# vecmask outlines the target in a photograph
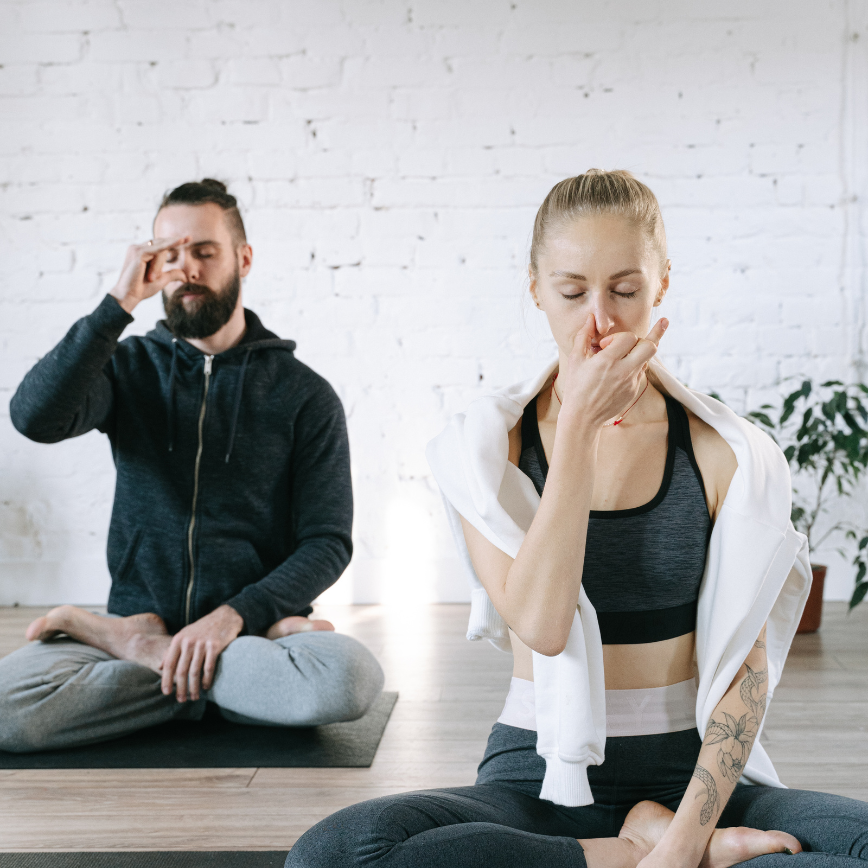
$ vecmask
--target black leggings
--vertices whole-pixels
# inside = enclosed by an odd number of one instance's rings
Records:
[[[516,868],[581,868],[585,865],[584,852],[576,838],[616,837],[630,808],[646,798],[676,810],[692,773],[701,743],[696,730],[663,735],[607,739],[605,765],[588,769],[595,803],[571,809],[538,798],[545,764],[535,751],[536,733],[495,723],[475,786],[405,793],[364,802],[335,813],[310,829],[297,843],[287,858],[286,868],[336,868],[340,866],[372,866],[376,868]],[[751,861],[752,868],[864,868],[868,857],[868,803],[822,793],[738,785],[717,825],[783,830],[798,838],[807,852],[795,858],[784,854],[770,854]]]

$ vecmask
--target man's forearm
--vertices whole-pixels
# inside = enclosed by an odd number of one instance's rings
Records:
[[[662,851],[671,854],[671,865],[693,868],[698,865],[718,820],[743,772],[765,713],[768,679],[765,643],[766,630],[764,628],[732,684],[715,709],[709,722],[693,775],[673,821],[658,846]]]
[[[348,565],[352,552],[351,538],[348,533],[345,538],[337,535],[312,539],[304,543],[285,561],[259,581],[246,587],[238,594],[226,602],[242,616],[247,631],[251,633],[262,633],[280,619],[303,610],[318,596],[336,582]]]
[[[13,424],[23,435],[40,442],[54,442],[83,433],[101,424],[111,411],[112,397],[111,385],[103,371],[115,351],[120,334],[132,319],[113,299],[106,297],[92,314],[76,322],[60,342],[28,372],[10,403],[10,413]]]

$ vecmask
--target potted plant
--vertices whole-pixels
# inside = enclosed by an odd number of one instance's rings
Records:
[[[792,521],[796,528],[807,535],[811,553],[835,534],[857,541],[857,552],[852,564],[856,569],[856,585],[849,604],[849,611],[864,599],[868,590],[868,531],[849,521],[828,522],[828,505],[832,499],[852,496],[868,461],[868,386],[861,384],[846,385],[834,380],[815,386],[810,379],[804,379],[799,388],[785,397],[779,410],[768,404],[747,414],[748,418],[772,436],[781,446],[793,472],[794,490]],[[813,585],[798,632],[814,632],[819,628],[826,566],[812,564]]]

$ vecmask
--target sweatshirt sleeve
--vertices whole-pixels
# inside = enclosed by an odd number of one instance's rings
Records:
[[[95,428],[107,430],[113,407],[113,385],[106,371],[124,328],[134,319],[108,294],[93,312],[76,322],[62,340],[27,373],[10,402],[10,415],[15,428],[28,438],[38,442],[51,443],[81,435]]]
[[[265,630],[281,618],[301,612],[318,596],[337,581],[348,565],[352,554],[352,535],[353,503],[349,447],[344,412],[338,397],[327,383],[323,389],[309,398],[302,407],[295,422],[290,508],[295,550],[285,561],[259,581],[244,588],[239,594],[227,601],[243,618],[247,633],[257,633]]]

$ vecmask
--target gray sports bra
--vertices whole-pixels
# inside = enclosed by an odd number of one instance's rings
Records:
[[[630,509],[590,512],[582,584],[597,613],[603,644],[634,644],[661,641],[694,631],[696,623],[696,608],[712,525],[707,506],[704,485],[694,456],[686,411],[677,401],[665,395],[669,426],[668,447],[663,481],[655,497],[644,505]],[[522,422],[522,448],[519,465],[541,495],[549,468],[539,433],[535,398],[526,407]]]

